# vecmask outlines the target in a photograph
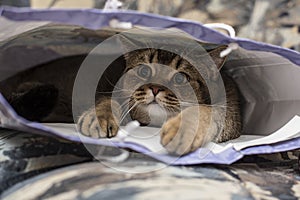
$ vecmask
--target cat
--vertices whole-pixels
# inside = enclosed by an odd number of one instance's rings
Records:
[[[124,72],[125,77],[117,88],[118,98],[104,96],[98,100],[95,107],[87,111],[79,118],[78,125],[81,133],[87,136],[95,138],[110,138],[116,136],[120,124],[124,117],[124,113],[129,113],[131,120],[136,120],[142,125],[148,125],[161,127],[160,135],[161,139],[161,143],[170,154],[183,155],[194,151],[205,144],[210,141],[223,142],[236,138],[240,136],[242,126],[241,121],[240,98],[239,92],[237,87],[231,78],[221,71],[221,75],[224,82],[226,93],[226,102],[224,106],[212,105],[209,92],[205,82],[203,78],[187,60],[174,53],[159,49],[142,49],[131,52],[125,55],[126,65]],[[210,51],[208,53],[220,71],[226,59],[219,56],[226,46],[222,46]],[[193,91],[195,93],[197,102],[182,109],[181,104],[192,98]],[[187,92],[189,86],[192,87],[192,92]],[[126,99],[120,102],[120,97],[124,97]],[[144,81],[146,84],[139,84]]]
[[[128,120],[137,120],[142,125],[147,125],[161,127],[160,135],[162,144],[170,154],[183,155],[196,150],[210,141],[223,142],[239,137],[242,129],[239,91],[232,79],[221,70],[226,58],[220,58],[219,54],[227,46],[221,46],[208,51],[208,54],[220,71],[224,83],[226,94],[226,100],[225,105],[218,105],[212,102],[211,95],[205,80],[196,69],[200,66],[194,66],[182,57],[176,54],[165,50],[152,48],[136,50],[128,53],[113,62],[103,76],[110,79],[101,78],[96,97],[96,107],[86,110],[79,118],[77,124],[80,131],[83,135],[95,138],[110,138],[116,136],[120,125]],[[18,114],[31,121],[48,122],[74,122],[72,111],[72,90],[77,72],[86,55],[77,55],[58,59],[19,73],[12,77],[0,82],[0,91],[14,108]],[[200,70],[205,70],[210,67],[203,63]],[[115,89],[119,97],[115,97],[110,91]],[[218,93],[218,89],[214,88],[213,92]],[[138,86],[143,80],[145,84]],[[191,102],[193,94],[196,98]],[[120,84],[116,86],[118,80]]]

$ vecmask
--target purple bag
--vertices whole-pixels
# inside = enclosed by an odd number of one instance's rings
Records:
[[[24,57],[21,45],[10,46],[5,42],[7,38],[12,38],[17,35],[52,22],[57,22],[81,26],[91,29],[97,29],[110,25],[114,22],[125,25],[135,25],[147,27],[166,28],[177,28],[202,41],[218,44],[228,44],[237,48],[230,53],[225,68],[236,82],[245,100],[243,108],[244,134],[239,139],[222,144],[211,144],[187,155],[178,158],[163,152],[154,151],[160,148],[159,144],[151,146],[151,142],[158,142],[158,138],[145,142],[123,137],[110,140],[104,139],[98,140],[79,136],[76,132],[74,125],[66,124],[42,124],[28,121],[17,115],[0,93],[0,123],[2,127],[50,136],[59,137],[72,141],[109,146],[115,146],[123,148],[129,148],[141,153],[146,154],[156,159],[172,165],[187,165],[205,163],[231,164],[246,155],[282,152],[300,148],[300,95],[299,91],[300,79],[300,53],[276,46],[240,38],[232,38],[198,23],[180,19],[130,11],[123,11],[119,12],[95,10],[41,10],[6,8],[0,8],[0,81],[32,66],[65,56],[59,52],[52,52],[45,44],[45,49],[40,55],[38,51],[33,50]],[[129,132],[149,133],[155,131],[150,128],[141,128],[131,123],[123,129]],[[86,52],[90,52],[91,48],[86,48]],[[36,55],[29,59],[28,55]]]

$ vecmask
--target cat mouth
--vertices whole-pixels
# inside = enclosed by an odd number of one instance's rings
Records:
[[[157,100],[154,99],[153,101],[147,104],[147,106],[151,106],[149,105],[154,106],[158,106],[162,108],[164,108],[164,106],[160,104]]]
[[[146,111],[148,114],[150,119],[150,123],[148,124],[156,126],[160,126],[166,121],[168,117],[168,113],[166,109],[163,106],[159,105],[159,103],[155,101],[152,102],[146,106]]]
[[[173,116],[173,113],[170,113],[166,106],[162,105],[163,103],[160,102],[156,100],[154,100],[148,103],[140,104],[137,106],[137,110],[133,112],[134,116],[134,119],[138,120],[141,124],[153,126],[157,127],[161,127],[164,122],[171,116]]]

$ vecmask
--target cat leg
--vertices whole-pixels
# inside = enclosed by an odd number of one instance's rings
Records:
[[[200,147],[205,145],[211,141],[224,141],[235,138],[239,136],[239,132],[238,128],[234,130],[228,130],[232,127],[227,127],[231,124],[234,124],[233,118],[225,118],[226,114],[224,109],[218,108],[213,108],[210,106],[206,106],[205,105],[201,106],[191,107],[184,110],[176,116],[168,120],[163,126],[161,130],[161,143],[166,149],[170,153],[178,155],[183,155],[188,153],[194,151]],[[233,131],[233,134],[228,132]]]
[[[20,85],[16,90],[16,92],[12,93],[8,100],[8,101],[19,115],[31,121],[40,121],[51,113],[55,106],[58,100],[58,89],[54,85],[35,82],[27,82]]]
[[[85,112],[81,115],[78,121],[78,126],[79,130],[83,135],[88,136],[94,138],[110,138],[116,136],[116,135],[118,131],[121,114],[120,104],[110,98],[101,98],[96,105],[95,109],[93,108],[92,108]]]

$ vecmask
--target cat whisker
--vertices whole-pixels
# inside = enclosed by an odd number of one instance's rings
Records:
[[[117,85],[112,83],[111,81],[105,76],[105,80],[112,86],[114,87],[114,90],[115,88],[119,90],[122,90],[122,91],[129,91],[129,92],[132,92],[132,90],[129,90],[115,86]],[[114,91],[115,91],[115,90]]]
[[[129,90],[122,88],[120,88],[116,86],[114,86],[114,88],[113,92],[129,92],[131,93],[135,90]],[[119,90],[115,90],[115,88],[117,89]]]
[[[130,97],[120,96],[113,96],[112,99],[118,101],[116,102],[123,101],[124,99],[128,99]]]
[[[110,92],[96,92],[96,94],[99,94],[104,96],[107,95],[105,96],[109,95],[112,99],[120,100],[118,99],[126,99],[131,97],[132,96],[128,96],[117,94],[113,94]]]
[[[222,105],[214,104],[210,105],[208,104],[204,104],[192,102],[182,102],[182,101],[178,104],[181,106],[199,106],[199,105],[211,107],[221,107],[228,108],[228,106],[226,105]]]
[[[172,113],[176,113],[180,112],[180,108],[168,106],[169,107],[165,107],[167,111]]]
[[[131,96],[132,95],[118,94],[112,94],[112,97],[115,98],[130,98]]]
[[[134,108],[139,104],[137,102],[135,103],[121,116],[120,121],[120,125],[122,123],[125,118],[133,108]]]
[[[98,91],[95,93],[100,94],[111,94],[113,92],[98,92]]]
[[[201,104],[194,102],[182,102],[182,101],[178,103],[178,105],[183,106],[197,106]]]
[[[128,90],[123,89],[119,89],[119,90],[105,91],[97,91],[97,93],[120,93]]]
[[[122,110],[126,109],[126,106],[129,106],[129,101],[125,101],[124,103],[120,105],[120,107]]]
[[[120,96],[121,93],[126,92],[128,91],[125,90],[116,90],[112,91],[96,91],[96,94],[113,94],[114,93]]]
[[[133,105],[132,104],[131,100],[129,99],[130,100],[126,100],[124,103],[120,105],[120,109],[125,112],[126,111],[128,110],[126,109],[131,109],[132,106],[135,106],[136,103],[137,105],[137,102],[133,103]],[[121,116],[125,115],[124,114],[123,112]]]

